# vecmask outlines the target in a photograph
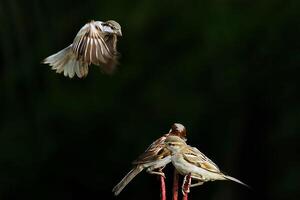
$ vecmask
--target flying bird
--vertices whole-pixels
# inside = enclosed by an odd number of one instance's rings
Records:
[[[46,58],[42,62],[45,64],[49,64],[56,73],[63,73],[65,77],[73,78],[75,74],[80,78],[87,76],[88,72],[88,67],[92,64],[100,66],[101,71],[105,73],[110,74],[114,71],[118,63],[117,40],[117,36],[122,36],[121,27],[116,21],[110,20],[105,22],[92,20],[81,28],[74,39],[72,44],[60,51]]]
[[[222,180],[230,180],[238,183],[248,187],[246,184],[235,178],[224,174],[220,170],[217,165],[196,148],[190,146],[186,144],[186,142],[179,137],[174,135],[172,136],[168,136],[165,140],[165,144],[167,149],[171,151],[171,159],[172,163],[176,169],[180,174],[185,176],[191,174],[191,178],[197,181],[197,183],[191,185],[191,187],[201,185],[205,182],[209,181]]]
[[[178,123],[174,123],[171,128],[169,132],[156,140],[147,148],[145,152],[138,157],[133,163],[133,167],[131,171],[112,189],[113,193],[117,196],[132,179],[138,174],[145,169],[148,173],[153,174],[159,175],[165,177],[165,176],[162,170],[167,164],[171,162],[171,154],[169,150],[165,148],[164,142],[167,137],[171,135],[175,135],[183,139],[183,141],[186,140],[186,130],[183,125]]]

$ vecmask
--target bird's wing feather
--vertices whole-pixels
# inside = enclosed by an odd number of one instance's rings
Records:
[[[117,43],[117,35],[115,34],[108,34],[104,36],[104,40],[108,48],[110,53],[111,53],[111,56],[108,60],[107,58],[107,62],[102,64],[101,71],[107,74],[111,74],[115,71],[116,67],[119,63],[118,62],[119,54],[117,51],[117,47],[116,49]],[[93,63],[96,64],[98,63]]]
[[[93,64],[106,63],[108,58],[109,60],[112,56],[112,53],[104,40],[105,33],[102,32],[100,27],[96,24],[92,22],[88,23],[82,27],[76,36],[73,42],[72,49],[75,54],[76,54],[77,58],[77,59],[81,59],[81,60],[90,64],[93,63]]]
[[[221,173],[217,165],[214,163],[201,152],[197,149],[198,148],[188,146],[183,155],[184,159],[186,159],[186,160],[194,165],[195,165],[204,169],[212,172]]]
[[[135,164],[141,164],[155,161],[163,158],[170,154],[170,152],[165,148],[164,143],[166,136],[163,136],[155,141],[147,148],[145,152],[138,157],[139,158],[132,163]]]
[[[112,54],[117,55],[118,55],[117,48],[116,49],[117,43],[117,35],[115,34],[109,34],[111,35],[106,35],[104,38],[104,40],[108,48]]]

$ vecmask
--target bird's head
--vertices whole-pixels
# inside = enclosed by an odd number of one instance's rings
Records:
[[[167,149],[171,151],[172,153],[173,154],[178,152],[187,145],[184,140],[177,136],[173,135],[167,137],[164,143]]]
[[[121,27],[119,23],[113,20],[109,20],[105,22],[102,22],[103,31],[106,32],[118,35],[118,36],[122,36],[122,34]]]
[[[187,140],[186,137],[187,133],[186,129],[182,124],[178,123],[174,123],[171,128],[169,132],[170,135],[173,135],[178,136],[185,140],[185,141]]]

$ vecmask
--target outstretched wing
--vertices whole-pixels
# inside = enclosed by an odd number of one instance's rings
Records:
[[[185,153],[183,154],[184,158],[185,159],[189,162],[194,164],[195,165],[204,169],[212,172],[221,173],[220,170],[217,165],[208,158],[201,152],[196,148],[194,147],[188,146]]]
[[[89,64],[93,63],[94,64],[98,65],[101,63],[107,63],[107,60],[112,58],[113,54],[113,51],[112,53],[104,40],[105,33],[102,32],[101,27],[96,23],[92,21],[92,22],[85,24],[80,30],[77,34],[73,42],[72,49],[75,54],[76,54],[77,58]]]

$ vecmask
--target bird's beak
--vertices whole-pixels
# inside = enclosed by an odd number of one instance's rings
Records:
[[[118,36],[122,37],[122,33],[120,29],[117,33]]]

